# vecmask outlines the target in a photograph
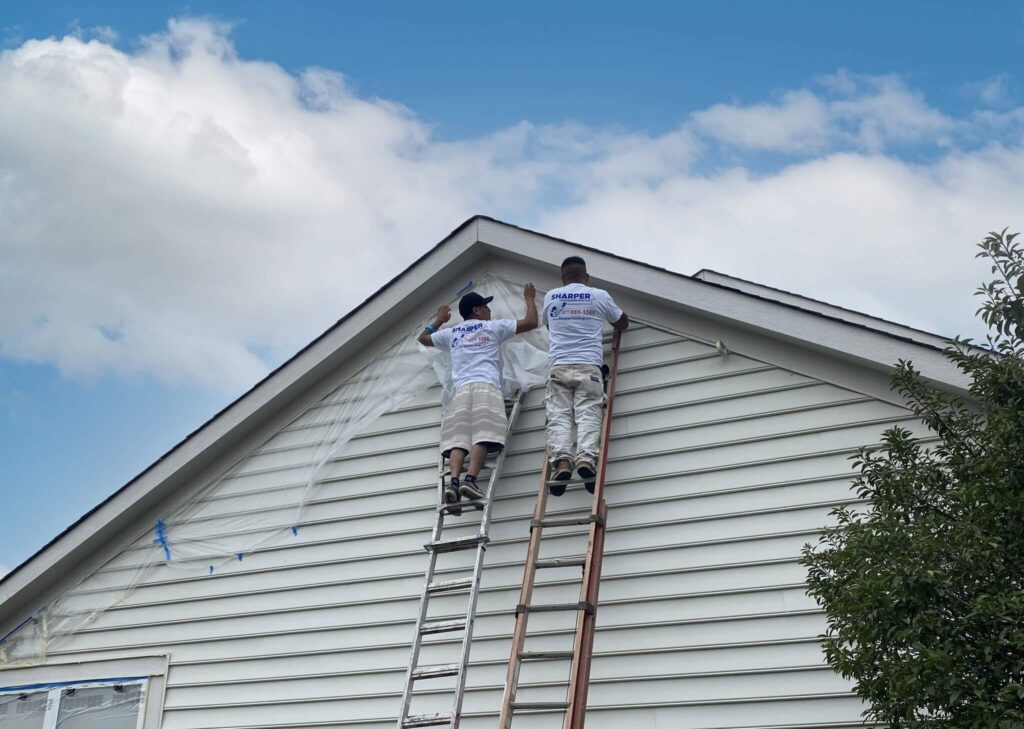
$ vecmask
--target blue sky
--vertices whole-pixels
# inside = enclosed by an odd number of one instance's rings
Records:
[[[1019,61],[1024,44],[1024,9],[1015,3],[567,3],[5,3],[0,8],[0,212],[0,452],[0,573],[16,565],[146,466],[471,214],[482,212],[686,272],[712,267],[933,330],[973,333],[971,291],[985,273],[973,263],[971,245],[990,229],[1016,225],[1024,178]]]

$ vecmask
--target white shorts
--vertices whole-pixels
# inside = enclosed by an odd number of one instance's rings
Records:
[[[504,400],[500,391],[490,384],[481,382],[474,382],[465,385],[457,390],[448,407],[441,425],[441,450],[443,455],[449,456],[452,450],[458,448],[468,452],[473,444],[486,444],[491,452],[501,451],[504,446],[508,424]]]

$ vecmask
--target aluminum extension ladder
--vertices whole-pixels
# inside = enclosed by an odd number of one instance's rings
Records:
[[[440,460],[437,516],[430,542],[424,545],[429,557],[400,711],[398,717],[397,729],[437,726],[459,729],[471,646],[485,552],[489,539],[490,518],[495,491],[507,452],[507,446],[499,455],[489,475],[484,499],[445,504],[443,494],[448,469],[444,458]],[[414,684],[420,681],[452,676],[456,678],[450,712],[410,715]],[[419,658],[424,635],[460,631],[464,634],[458,663],[419,666]],[[477,550],[471,577],[440,581],[434,579],[439,555],[469,549]],[[436,595],[467,591],[467,607],[463,618],[432,621],[428,616],[430,599]],[[471,510],[481,511],[480,528],[475,534],[442,540],[445,516]],[[529,389],[523,389],[518,395],[509,414],[506,440],[508,444]]]
[[[601,434],[601,447],[592,504],[589,514],[582,516],[545,518],[549,484],[549,461],[546,453],[533,517],[511,649],[498,729],[510,729],[514,714],[523,712],[565,711],[563,729],[583,729],[585,717],[594,639],[607,514],[604,490],[621,335],[618,330],[612,336],[612,353],[607,382],[607,394]],[[563,702],[526,702],[516,701],[522,661],[571,660],[567,699]],[[577,611],[577,621],[572,651],[525,651],[528,619],[532,612]],[[583,574],[578,603],[535,605],[531,603],[538,569],[571,567],[582,566]],[[546,559],[539,559],[540,549],[544,528],[589,525],[586,555]],[[581,479],[574,479],[564,483],[582,483]]]

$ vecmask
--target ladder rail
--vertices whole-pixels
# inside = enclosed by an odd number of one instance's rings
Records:
[[[615,389],[622,332],[615,330],[612,337],[612,355],[601,435],[601,451],[599,456],[594,496],[589,517],[587,552],[583,564],[583,574],[570,673],[567,702],[554,702],[542,708],[565,708],[565,729],[583,729],[590,672],[607,514],[607,506],[604,498],[605,476],[610,445]],[[515,625],[498,728],[510,729],[515,709],[541,708],[540,703],[517,704],[516,697],[526,638],[529,610],[517,608]],[[535,507],[520,594],[519,606],[530,606],[534,590],[548,497],[549,453],[545,450],[538,495]]]
[[[594,605],[595,610],[578,614],[576,633],[574,640],[574,655],[570,671],[569,693],[567,697],[569,708],[565,716],[564,729],[583,729],[584,725],[593,652],[600,582],[604,551],[605,533],[607,521],[607,506],[604,496],[606,471],[610,444],[616,382],[621,341],[621,331],[615,330],[612,341],[612,361],[610,367],[605,417],[602,427],[602,449],[600,453],[592,513],[594,519],[589,527],[587,559],[584,571],[580,600]]]
[[[429,605],[429,588],[434,579],[439,552],[430,549],[428,565],[426,572],[419,605],[419,610],[406,675],[406,682],[399,713],[397,729],[403,729],[403,725],[408,714],[412,698],[413,676],[418,664],[423,635],[421,629],[426,621]],[[438,493],[439,503],[443,503],[443,495],[445,472],[444,457],[439,455],[439,466]],[[432,542],[438,541],[443,521],[443,513],[438,513],[435,526],[432,531]]]
[[[545,449],[545,460],[541,472],[540,485],[532,522],[519,600],[519,605],[527,605],[531,602],[536,576],[536,565],[539,557],[541,537],[543,528],[540,524],[544,517],[548,495],[547,487],[549,471],[548,451]],[[512,720],[512,705],[515,700],[521,664],[517,657],[525,645],[526,632],[529,612],[525,611],[517,611],[509,662],[499,721],[499,729],[508,729]]]
[[[481,538],[475,559],[471,592],[466,614],[466,625],[459,662],[460,668],[456,678],[455,696],[453,700],[451,729],[458,729],[461,719],[468,665],[480,588],[484,558],[496,484],[500,481],[500,477],[505,460],[508,448],[502,449],[490,474],[488,482],[488,492],[481,518],[479,534]],[[506,443],[511,439],[512,432],[530,388],[525,388],[520,393],[509,416],[509,422]]]
[[[507,446],[499,454],[488,476],[487,493],[482,505],[480,526],[476,539],[476,552],[471,579],[468,584],[469,592],[467,608],[462,626],[463,634],[451,712],[448,716],[438,715],[415,718],[409,715],[423,642],[424,626],[428,624],[429,602],[437,568],[437,559],[442,550],[430,547],[441,541],[446,513],[442,507],[438,509],[428,545],[429,559],[420,600],[419,609],[406,675],[406,681],[398,716],[397,729],[412,726],[427,726],[446,725],[451,729],[459,728],[474,626],[495,491],[507,453]],[[506,442],[510,439],[526,399],[532,388],[523,388],[518,395],[508,419]],[[444,489],[446,476],[445,459],[442,455],[439,459],[438,503],[444,505]]]

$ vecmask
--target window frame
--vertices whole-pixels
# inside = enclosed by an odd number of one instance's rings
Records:
[[[29,694],[46,693],[46,705],[42,729],[56,729],[63,692],[69,688],[93,688],[120,685],[140,685],[139,713],[135,729],[157,729],[161,722],[169,656],[161,655],[61,663],[49,663],[0,669],[0,696],[19,693]]]

